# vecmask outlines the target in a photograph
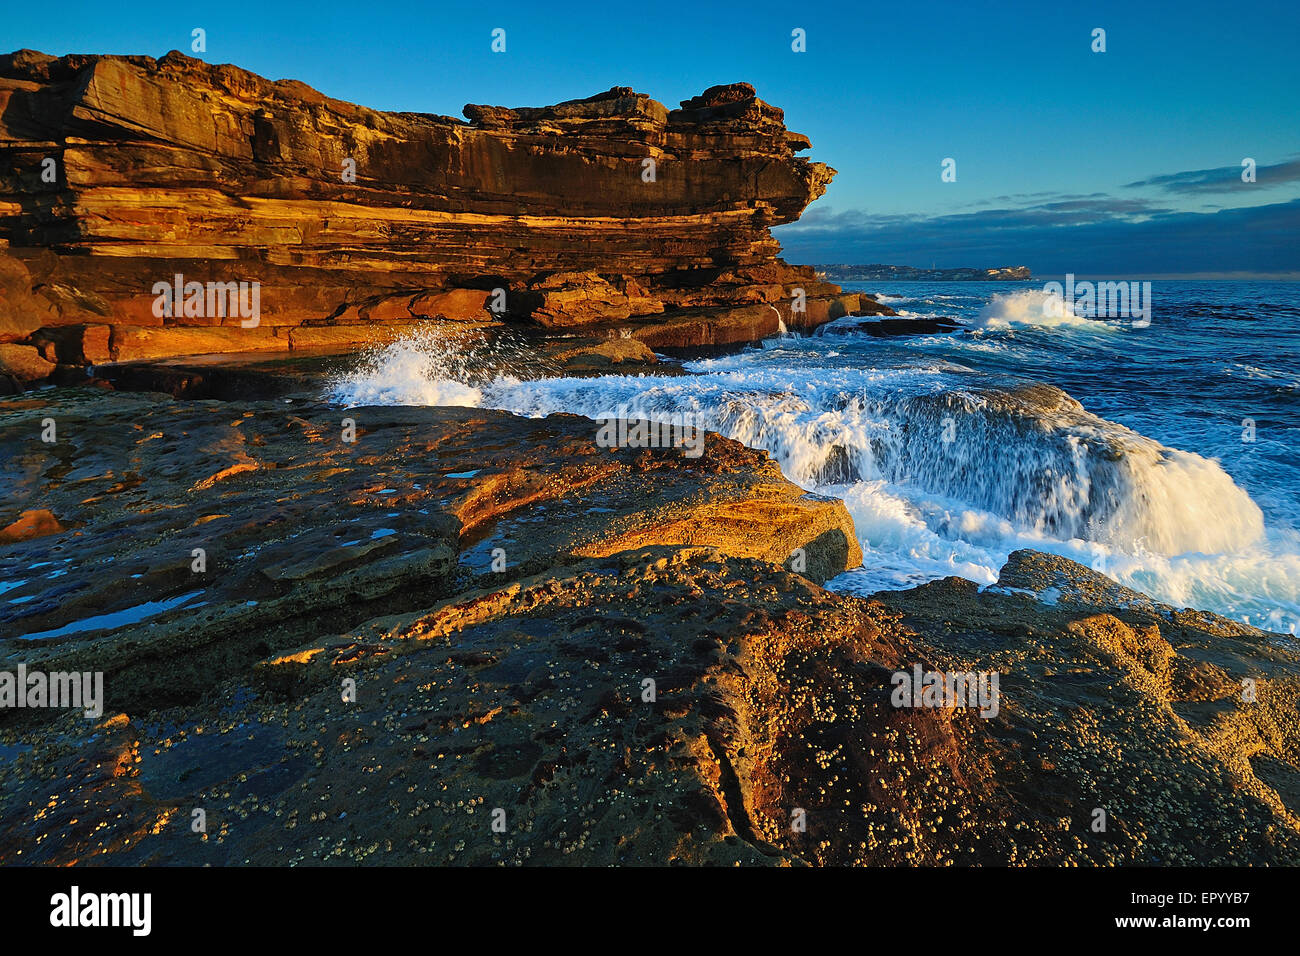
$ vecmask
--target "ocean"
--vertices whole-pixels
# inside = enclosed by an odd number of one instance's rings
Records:
[[[737,354],[684,363],[689,374],[528,380],[508,373],[484,380],[475,356],[420,339],[400,342],[372,354],[331,386],[340,404],[481,405],[532,417],[562,411],[598,418],[624,405],[657,420],[689,414],[702,426],[769,452],[788,478],[810,491],[845,500],[864,550],[864,565],[828,582],[832,590],[865,594],[957,575],[988,586],[1011,550],[1031,548],[1070,557],[1162,602],[1216,612],[1266,629],[1295,634],[1300,623],[1300,495],[1295,477],[1300,444],[1300,286],[1276,282],[1154,281],[1149,323],[1051,313],[1042,282],[849,282],[844,288],[874,294],[905,317],[951,317],[961,326],[953,333],[884,338],[867,335],[860,318],[842,318],[807,336],[784,335]]]

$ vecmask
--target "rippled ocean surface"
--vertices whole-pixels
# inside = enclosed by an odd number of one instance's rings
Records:
[[[849,283],[846,288],[875,294],[904,316],[953,318],[961,328],[950,334],[878,338],[859,327],[863,319],[843,318],[809,336],[783,336],[733,356],[686,363],[693,375],[472,381],[462,372],[474,363],[413,340],[390,346],[335,384],[334,398],[343,403],[483,405],[535,416],[563,410],[596,418],[625,406],[651,418],[692,413],[703,426],[772,452],[788,477],[808,489],[845,499],[866,555],[862,567],[834,579],[831,588],[862,593],[906,586],[952,574],[991,584],[1008,553],[1023,546],[1063,554],[1170,604],[1212,610],[1268,629],[1294,633],[1300,625],[1300,495],[1296,464],[1300,440],[1300,284],[1272,282],[1154,281],[1150,324],[1049,312],[1041,280],[1018,283]]]

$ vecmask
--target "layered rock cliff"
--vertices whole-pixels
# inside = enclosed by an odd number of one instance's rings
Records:
[[[345,345],[432,320],[532,324],[549,329],[595,328],[632,321],[652,347],[724,345],[774,334],[780,322],[798,328],[879,306],[782,262],[769,227],[795,220],[824,190],[835,171],[795,155],[811,145],[746,83],[715,87],[672,110],[627,87],[535,110],[466,105],[466,121],[428,114],[380,112],[327,97],[297,81],[270,81],[234,66],[213,65],[172,52],[162,58],[76,55],[59,58],[21,50],[0,58],[0,244],[0,359],[18,379],[32,380],[59,364],[74,366],[168,355]],[[219,298],[160,308],[157,284],[257,283],[256,318]]]

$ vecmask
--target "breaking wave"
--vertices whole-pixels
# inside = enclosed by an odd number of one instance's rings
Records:
[[[1115,331],[1117,326],[1102,319],[1080,316],[1063,300],[1040,290],[1026,289],[1010,293],[995,294],[989,303],[981,309],[974,321],[975,328],[991,329],[1044,328],[1070,327],[1098,332]]]
[[[934,359],[866,369],[835,364],[823,350],[826,366],[793,360],[790,352],[771,348],[689,364],[690,375],[527,379],[508,368],[485,380],[481,355],[406,340],[374,352],[354,371],[335,381],[331,397],[340,404],[461,405],[491,407],[533,417],[564,411],[597,419],[621,407],[661,422],[691,414],[698,425],[769,452],[788,478],[805,488],[843,498],[854,519],[866,556],[863,569],[838,578],[833,586],[859,591],[906,586],[952,573],[990,584],[1010,551],[1026,546],[1069,556],[1163,600],[1230,613],[1249,607],[1256,623],[1268,626],[1250,600],[1261,583],[1271,592],[1268,608],[1300,613],[1300,547],[1274,548],[1260,508],[1217,462],[1161,443],[1091,413],[1066,393],[1047,384],[993,384],[962,367]],[[990,305],[1005,322],[1032,313],[1036,294],[1016,293]],[[790,349],[797,357],[825,347],[808,338]]]

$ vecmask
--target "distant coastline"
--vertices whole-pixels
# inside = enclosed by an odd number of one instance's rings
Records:
[[[1032,275],[1028,267],[1022,266],[981,269],[972,268],[924,269],[908,266],[898,266],[879,264],[856,265],[844,264],[824,264],[815,266],[821,276],[832,282],[892,280],[915,281],[1021,281],[1031,279]]]

